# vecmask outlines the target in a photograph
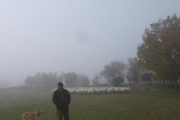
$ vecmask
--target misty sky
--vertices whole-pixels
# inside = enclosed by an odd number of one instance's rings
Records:
[[[0,80],[9,80],[11,85],[22,85],[28,74],[32,76],[36,73],[41,72],[59,72],[64,71],[65,73],[70,72],[75,72],[78,74],[85,74],[91,79],[93,78],[94,74],[100,72],[106,64],[110,64],[111,61],[120,61],[127,62],[127,58],[136,57],[137,45],[142,42],[141,36],[146,28],[149,28],[151,23],[158,21],[159,17],[165,19],[169,15],[171,16],[175,14],[180,17],[180,0],[101,0],[1,0],[0,3]]]

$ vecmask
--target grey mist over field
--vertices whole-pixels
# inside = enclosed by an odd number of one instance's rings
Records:
[[[56,72],[60,74],[61,71],[68,72],[74,72],[78,74],[84,74],[88,76],[91,81],[95,74],[103,70],[104,66],[112,61],[122,61],[127,63],[127,58],[131,58],[136,56],[137,47],[139,43],[143,43],[141,37],[145,30],[152,22],[156,22],[160,18],[165,19],[168,15],[172,16],[174,14],[180,17],[180,11],[179,9],[180,1],[176,0],[151,0],[147,1],[143,0],[83,0],[74,1],[62,0],[57,1],[35,0],[30,1],[18,0],[11,0],[7,1],[0,1],[0,80],[8,80],[11,86],[23,85],[25,80],[28,75],[33,75],[39,72]]]

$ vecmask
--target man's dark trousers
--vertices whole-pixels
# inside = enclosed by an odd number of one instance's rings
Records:
[[[63,120],[63,116],[64,116],[64,120],[70,120],[69,117],[69,107],[62,109],[58,109],[60,108],[56,107],[57,113],[57,118],[60,118],[57,120]]]

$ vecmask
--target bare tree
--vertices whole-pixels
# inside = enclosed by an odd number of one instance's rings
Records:
[[[110,65],[106,65],[105,64],[104,69],[105,70],[101,71],[101,75],[104,76],[109,83],[113,83],[112,82],[114,78],[119,76],[120,78],[120,76],[123,77],[124,75],[125,70],[126,68],[126,64],[122,62],[116,61],[112,61]]]
[[[93,81],[93,85],[97,85],[100,84],[100,81],[102,78],[100,74],[96,73],[94,76],[93,80],[91,81]]]

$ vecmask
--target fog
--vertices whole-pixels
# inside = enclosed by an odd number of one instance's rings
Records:
[[[179,18],[180,14],[179,6],[180,1],[176,0],[150,0],[152,1],[138,0],[80,0],[73,1],[65,0],[55,0],[51,1],[41,0],[36,1],[36,0],[27,1],[23,0],[8,0],[4,1],[0,1],[0,80],[8,80],[11,86],[23,85],[25,80],[28,75],[33,75],[39,72],[54,72],[61,73],[61,71],[68,72],[74,72],[78,74],[86,74],[91,80],[95,74],[101,71],[105,65],[115,60],[120,61],[127,62],[127,58],[131,58],[136,56],[137,47],[139,43],[143,43],[141,37],[145,30],[152,22],[156,22],[160,18],[165,19],[167,15],[171,16],[175,13]]]

